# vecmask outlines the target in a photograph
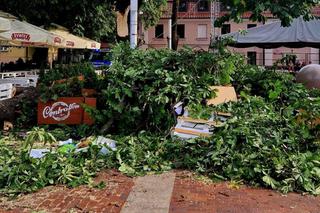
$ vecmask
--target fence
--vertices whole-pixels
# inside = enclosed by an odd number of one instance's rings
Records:
[[[265,55],[262,53],[257,53],[255,62],[256,62],[257,65],[262,65],[271,66],[276,63],[282,58],[286,55],[296,55],[296,62],[299,62],[303,64],[319,64],[319,57],[320,57],[319,53],[313,53],[307,52],[309,53],[303,52],[304,53],[290,52],[283,52],[281,53],[273,53],[271,57],[266,54]],[[254,61],[248,57],[249,54],[247,54],[248,60],[248,63]]]

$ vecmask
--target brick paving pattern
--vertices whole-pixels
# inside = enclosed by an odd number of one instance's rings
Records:
[[[320,196],[316,197],[308,195],[309,196],[304,196],[294,193],[283,195],[275,191],[262,189],[255,189],[243,186],[238,189],[232,188],[226,183],[208,184],[194,179],[190,176],[183,173],[178,173],[176,177],[170,208],[170,213],[250,213],[320,213]]]

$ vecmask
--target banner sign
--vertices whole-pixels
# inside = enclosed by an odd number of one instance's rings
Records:
[[[14,40],[22,40],[29,41],[31,37],[30,34],[24,33],[12,33],[11,37],[13,41]]]

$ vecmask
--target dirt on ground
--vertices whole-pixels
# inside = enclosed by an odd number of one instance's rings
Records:
[[[0,213],[29,212],[48,212],[52,213],[75,212],[107,212],[114,213],[119,212],[127,199],[133,185],[133,179],[125,176],[113,170],[101,172],[93,182],[98,183],[102,181],[106,184],[106,187],[102,189],[97,189],[86,186],[82,186],[72,189],[62,186],[53,186],[47,187],[35,193],[20,196],[14,200],[9,200],[6,198],[0,198]]]

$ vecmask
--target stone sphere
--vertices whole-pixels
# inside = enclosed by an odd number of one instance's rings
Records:
[[[320,65],[316,64],[305,65],[297,74],[296,77],[296,81],[299,83],[303,83],[306,87],[310,89],[313,88],[320,88]]]

